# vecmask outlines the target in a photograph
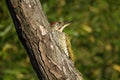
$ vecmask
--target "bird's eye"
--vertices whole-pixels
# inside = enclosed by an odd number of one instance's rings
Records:
[[[54,26],[58,26],[59,24],[57,21],[54,25]]]

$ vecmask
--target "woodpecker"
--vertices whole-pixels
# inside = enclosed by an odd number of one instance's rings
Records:
[[[56,30],[60,32],[62,32],[64,28],[70,25],[70,23],[57,22],[54,22],[51,24],[52,30]]]
[[[70,60],[71,58],[74,63],[74,56],[71,46],[70,39],[68,35],[64,33],[60,33],[64,30],[64,28],[70,25],[70,23],[56,22],[52,23],[51,25],[53,37],[58,45],[59,45],[60,48],[63,49],[63,50],[67,56],[68,58],[69,56]]]

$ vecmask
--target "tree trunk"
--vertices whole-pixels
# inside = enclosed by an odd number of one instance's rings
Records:
[[[8,6],[10,12],[14,23],[15,25],[16,31],[20,40],[28,53],[29,56],[33,67],[35,70],[40,80],[82,80],[82,78],[80,74],[75,68],[72,62],[66,55],[64,51],[58,46],[59,44],[55,42],[60,38],[59,35],[55,37],[55,32],[53,33],[47,20],[47,19],[42,10],[41,4],[40,4],[39,0],[6,0],[6,2]],[[63,33],[57,32],[57,33],[62,35]]]

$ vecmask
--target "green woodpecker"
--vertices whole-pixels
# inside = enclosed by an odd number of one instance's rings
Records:
[[[74,61],[74,57],[73,52],[71,46],[70,39],[68,35],[62,32],[64,29],[66,27],[70,25],[70,23],[56,22],[52,23],[51,25],[54,36],[52,37],[56,38],[56,42],[64,51],[69,58],[73,60],[71,61]]]

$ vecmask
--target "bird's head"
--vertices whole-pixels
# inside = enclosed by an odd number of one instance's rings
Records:
[[[51,25],[51,26],[53,30],[57,30],[61,32],[63,31],[63,29],[69,25],[71,24],[69,23],[57,22],[53,22]]]

